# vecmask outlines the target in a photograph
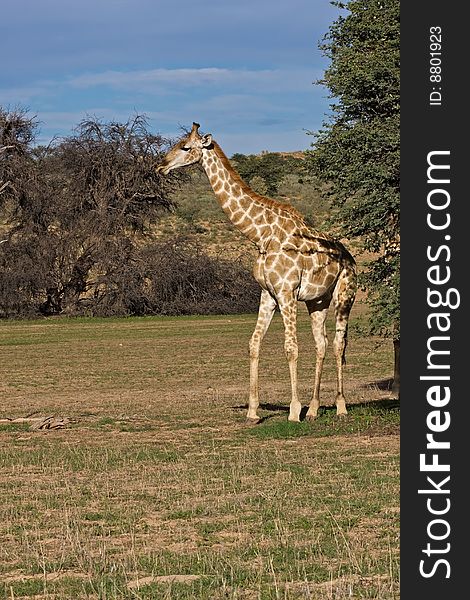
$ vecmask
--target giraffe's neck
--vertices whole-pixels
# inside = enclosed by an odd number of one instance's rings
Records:
[[[264,241],[272,230],[272,222],[278,218],[269,206],[264,206],[261,197],[250,189],[241,179],[231,166],[227,158],[215,141],[212,148],[204,151],[202,159],[202,165],[207,175],[213,190],[221,207],[235,226],[258,247],[262,248]]]

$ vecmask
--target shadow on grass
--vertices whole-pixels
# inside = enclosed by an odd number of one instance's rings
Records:
[[[300,423],[289,422],[286,417],[289,411],[289,406],[272,403],[260,403],[260,409],[271,414],[263,415],[259,422],[252,428],[252,434],[258,437],[277,438],[288,438],[309,435],[321,437],[332,435],[364,435],[368,436],[383,435],[394,435],[399,433],[400,410],[400,404],[398,400],[386,397],[348,405],[348,415],[344,417],[337,417],[335,405],[320,408],[317,419],[312,422],[304,420],[309,406],[302,407]],[[239,405],[231,407],[235,410],[245,411],[248,405]]]
[[[372,412],[394,411],[399,410],[400,406],[399,400],[393,398],[385,397],[347,405],[348,412],[348,416],[352,415],[357,411],[364,409],[368,409]],[[271,412],[275,414],[262,417],[258,423],[261,423],[275,416],[276,414],[289,413],[289,405],[284,405],[273,403],[260,403],[259,408],[265,411]],[[324,414],[328,415],[336,415],[336,405],[330,405],[328,406],[321,406],[319,410],[319,417]],[[308,410],[308,404],[302,407],[300,418],[301,421],[305,420],[305,417]],[[247,411],[248,405],[246,404],[230,407],[234,410],[240,410]]]

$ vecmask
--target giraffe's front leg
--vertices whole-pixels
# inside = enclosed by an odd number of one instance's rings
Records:
[[[289,367],[291,384],[291,400],[288,421],[300,422],[301,404],[298,398],[297,385],[297,370],[298,348],[296,328],[297,306],[297,301],[292,291],[278,297],[278,301],[284,325],[285,333],[285,351]]]
[[[259,356],[261,343],[271,322],[276,306],[276,302],[266,290],[262,290],[257,323],[251,338],[249,346],[250,358],[250,391],[247,418],[248,421],[256,422],[261,420],[257,413],[259,405],[258,373],[259,367]]]

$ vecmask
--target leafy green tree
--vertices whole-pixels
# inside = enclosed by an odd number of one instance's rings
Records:
[[[330,184],[328,188],[340,234],[348,238],[356,238],[362,249],[373,256],[361,278],[362,285],[368,292],[368,300],[372,307],[368,332],[393,339],[395,351],[395,367],[394,390],[398,392],[399,380],[399,204],[399,123],[400,95],[399,81],[400,9],[399,0],[351,0],[332,3],[347,12],[334,21],[319,47],[331,61],[320,83],[330,89],[333,104],[331,116],[317,135],[313,148],[306,153],[309,171]]]
[[[268,192],[268,187],[264,178],[260,177],[259,175],[255,175],[255,176],[251,178],[249,182],[249,186],[256,192],[261,195],[265,196]]]
[[[264,180],[263,191],[255,190],[262,194],[273,195],[277,194],[280,184],[287,174],[297,173],[301,177],[303,170],[303,161],[290,156],[283,155],[279,153],[271,153],[265,152],[260,155],[245,155],[238,153],[234,154],[231,159],[240,176],[248,183],[255,178],[255,183]]]

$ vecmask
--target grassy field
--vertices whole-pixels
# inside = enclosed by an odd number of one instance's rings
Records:
[[[399,408],[385,388],[392,371],[392,344],[350,335],[345,387],[350,404],[350,416],[338,421],[333,408],[335,378],[332,354],[328,354],[322,390],[324,409],[315,423],[288,424],[289,385],[280,318],[277,314],[262,349],[260,383],[263,421],[254,427],[245,424],[248,377],[247,347],[256,315],[209,317],[52,320],[0,323],[1,468],[0,537],[0,586],[5,598],[76,599],[287,599],[398,598],[399,469]],[[314,352],[306,311],[301,310],[299,329],[300,357],[299,364],[300,396],[308,404],[313,374]],[[49,416],[71,419],[64,429],[32,432],[28,422],[5,422],[6,418]]]

